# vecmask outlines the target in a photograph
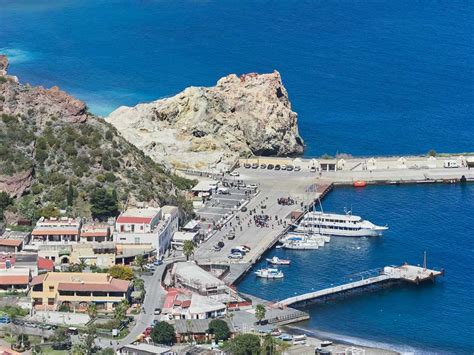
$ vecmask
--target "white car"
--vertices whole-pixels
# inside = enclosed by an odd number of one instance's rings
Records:
[[[250,184],[245,187],[252,189],[257,189],[257,185],[255,184]]]
[[[239,172],[237,171],[233,171],[228,175],[232,176],[236,176],[236,177],[240,176]]]
[[[242,259],[243,257],[243,255],[239,253],[231,253],[233,254],[229,254],[228,257],[230,259]]]
[[[316,172],[316,168],[313,166],[310,168],[310,172],[314,172],[312,173]]]

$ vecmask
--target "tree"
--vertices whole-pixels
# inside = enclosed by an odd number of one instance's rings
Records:
[[[228,326],[227,322],[224,321],[219,319],[213,319],[209,324],[209,328],[208,332],[214,334],[215,340],[217,341],[224,340],[224,341],[228,339],[230,335],[230,330]]]
[[[185,255],[187,260],[189,260],[189,257],[193,254],[194,250],[194,244],[192,241],[188,240],[186,240],[185,242],[184,240],[183,251],[184,255]]]
[[[44,217],[47,218],[55,217],[59,217],[60,213],[58,209],[53,205],[51,204],[49,204],[44,207],[40,209],[39,214]]]
[[[119,321],[123,320],[125,318],[127,310],[128,310],[129,306],[128,302],[126,300],[122,300],[120,303],[116,304],[115,308],[114,309],[114,318]]]
[[[69,337],[67,333],[65,328],[57,328],[54,332],[54,333],[49,339],[49,341],[58,343],[65,342]]]
[[[264,318],[265,318],[266,312],[265,306],[261,304],[258,304],[256,307],[255,312],[255,316],[258,321],[259,325]]]
[[[87,312],[90,318],[93,319],[97,317],[97,308],[96,304],[92,303],[90,303],[87,308]]]
[[[30,347],[30,343],[28,335],[20,333],[17,337],[17,342],[16,342],[18,350],[19,349],[26,349]]]
[[[86,329],[87,332],[86,336],[83,341],[86,350],[86,354],[88,355],[92,354],[92,351],[95,345],[96,329],[97,328],[93,325],[89,325]]]
[[[98,355],[115,355],[116,353],[114,349],[112,348],[105,348],[98,352]]]
[[[135,265],[139,267],[141,271],[143,268],[146,263],[146,261],[143,255],[137,255],[134,260]]]
[[[1,191],[3,192],[0,192],[0,220],[3,220],[4,214],[5,209],[11,204],[12,204],[12,200],[9,195],[5,192]]]
[[[263,354],[270,355],[284,353],[290,346],[291,348],[291,343],[280,340],[275,338],[269,334],[268,334],[263,338],[263,342],[261,352]]]
[[[154,342],[159,344],[174,345],[176,338],[174,326],[164,321],[159,321],[161,322],[156,323],[151,332],[151,337]]]
[[[110,217],[118,216],[118,202],[115,194],[109,192],[103,188],[95,188],[90,196],[91,212],[93,217],[100,220],[104,220]]]
[[[260,346],[260,339],[257,335],[251,334],[241,334],[230,340],[224,345],[223,350],[231,353],[235,355],[248,355],[259,354],[261,349]]]
[[[67,204],[68,206],[72,206],[74,201],[74,192],[71,181],[69,181],[69,183],[67,195]]]
[[[129,281],[133,279],[134,275],[133,271],[130,267],[123,265],[113,265],[109,270],[109,274],[113,277],[118,279],[125,280]]]
[[[438,154],[437,153],[434,149],[430,149],[428,153],[429,156],[434,157]]]

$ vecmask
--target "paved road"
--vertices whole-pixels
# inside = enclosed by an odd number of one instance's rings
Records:
[[[146,294],[143,306],[145,312],[140,312],[136,317],[134,326],[126,337],[119,342],[120,346],[128,344],[136,340],[137,336],[141,334],[146,328],[150,326],[155,317],[154,312],[154,308],[162,308],[166,296],[166,292],[161,285],[161,280],[166,266],[173,261],[170,260],[157,267],[152,277],[145,281]]]

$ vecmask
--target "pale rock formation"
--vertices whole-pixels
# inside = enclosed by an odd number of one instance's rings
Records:
[[[120,107],[105,118],[120,131],[124,138],[135,145],[156,161],[177,168],[224,171],[238,156],[263,155],[285,156],[301,154],[304,148],[303,141],[298,132],[296,113],[292,111],[287,92],[282,83],[280,75],[277,71],[270,74],[248,74],[238,77],[232,74],[220,79],[215,87],[191,87],[172,97],[132,107]]]

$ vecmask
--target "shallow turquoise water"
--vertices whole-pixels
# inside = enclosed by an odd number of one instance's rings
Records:
[[[447,185],[429,186],[413,186],[368,187],[364,189],[336,188],[322,203],[326,211],[343,213],[343,209],[352,205],[354,213],[382,225],[388,223],[390,230],[382,238],[333,238],[324,248],[313,251],[290,251],[278,249],[273,250],[268,254],[292,259],[292,266],[282,268],[286,277],[281,281],[259,281],[250,273],[239,286],[240,290],[271,300],[282,299],[298,293],[303,293],[328,287],[332,284],[345,281],[348,275],[388,265],[399,265],[406,261],[413,264],[422,264],[424,250],[428,256],[428,266],[445,268],[447,274],[435,283],[421,286],[401,286],[374,292],[354,295],[338,300],[305,308],[311,315],[311,321],[299,325],[303,328],[359,338],[395,345],[399,350],[440,351],[467,353],[474,351],[474,317],[472,273],[474,269],[472,259],[473,255],[474,195],[474,186]],[[263,267],[267,262],[261,261],[255,268]]]

